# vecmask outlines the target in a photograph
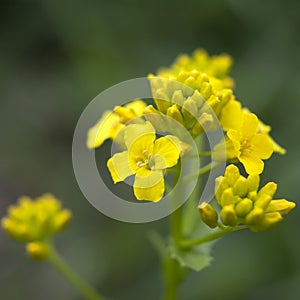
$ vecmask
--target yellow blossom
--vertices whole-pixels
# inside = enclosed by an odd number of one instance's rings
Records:
[[[134,101],[123,106],[116,106],[113,111],[105,111],[100,119],[94,126],[90,128],[88,132],[87,143],[87,148],[92,149],[101,146],[106,139],[113,139],[119,134],[121,130],[127,122],[143,115],[143,112],[146,105],[143,101],[139,100]]]
[[[209,76],[214,80],[223,86],[223,88],[233,88],[233,81],[228,75],[232,65],[232,59],[229,55],[225,54],[210,56],[208,54],[205,50],[201,49],[197,49],[191,56],[184,54],[178,56],[172,65],[168,68],[163,68],[158,71],[157,76],[162,77],[177,75],[183,71],[191,71],[196,70],[202,73],[205,73]]]
[[[249,109],[243,108],[240,102],[235,100],[227,103],[223,108],[220,114],[220,122],[224,131],[227,131],[231,129],[235,129],[238,130],[242,126],[244,115],[251,113]],[[258,120],[257,134],[258,133],[266,134],[265,135],[272,144],[273,146],[273,151],[280,154],[285,154],[286,150],[277,143],[270,135],[271,127],[265,124],[260,120]]]
[[[226,150],[226,160],[237,160],[243,164],[247,173],[249,174],[256,173],[261,174],[264,168],[263,160],[270,158],[273,152],[273,145],[265,133],[259,133],[258,127],[259,123],[258,118],[252,113],[244,113],[242,116],[242,122],[238,129],[228,129],[225,140],[216,146],[213,156],[214,159],[219,160],[220,155],[223,155]]]
[[[243,225],[247,225],[253,232],[266,230],[274,226],[283,220],[283,216],[287,214],[295,207],[295,203],[282,199],[274,200],[273,197],[278,186],[273,182],[269,182],[260,189],[259,188],[259,183],[260,179],[258,174],[251,174],[246,178],[240,175],[239,170],[235,165],[229,165],[226,169],[224,176],[221,176],[216,179],[215,193],[217,202],[221,207],[220,217],[224,225],[230,226]]]
[[[45,194],[35,199],[32,199],[28,197],[21,197],[19,200],[17,205],[13,205],[9,207],[7,216],[2,219],[2,226],[7,233],[15,239],[26,243],[39,241],[43,241],[63,229],[69,221],[71,217],[71,213],[69,210],[61,208],[61,203],[52,194]]]
[[[143,124],[131,124],[126,127],[124,131],[125,142],[127,150],[120,153],[116,153],[108,160],[107,165],[115,184],[125,180],[128,176],[135,175],[134,186],[134,194],[138,200],[147,200],[155,202],[159,201],[163,196],[165,188],[164,179],[164,169],[172,167],[177,164],[180,154],[180,141],[174,136],[170,136],[168,135],[157,139],[156,136],[154,127],[148,121]]]

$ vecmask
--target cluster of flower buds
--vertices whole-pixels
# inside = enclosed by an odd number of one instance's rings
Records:
[[[255,232],[267,230],[283,220],[283,216],[287,214],[295,207],[295,203],[282,199],[273,200],[273,197],[278,186],[273,182],[268,183],[259,190],[259,183],[260,179],[258,174],[251,174],[246,178],[241,175],[238,168],[234,165],[229,165],[226,169],[224,176],[216,178],[216,198],[217,202],[221,208],[219,215],[221,220],[224,225],[234,227],[238,225],[245,225]],[[209,204],[205,203],[199,206],[199,210],[200,216],[204,223],[213,228],[217,226],[219,221],[218,212]]]
[[[35,258],[47,258],[47,240],[57,233],[64,229],[64,228],[68,223],[71,217],[71,212],[66,209],[62,209],[60,201],[50,194],[45,194],[40,197],[33,199],[26,197],[21,197],[19,200],[17,205],[13,205],[9,207],[7,216],[2,219],[2,226],[7,233],[16,240],[27,244],[27,251],[29,255]]]

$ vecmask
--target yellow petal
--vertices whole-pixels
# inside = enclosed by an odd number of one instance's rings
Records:
[[[243,137],[249,137],[257,133],[258,129],[258,119],[256,115],[252,113],[245,113],[243,119],[243,123],[240,130]]]
[[[164,184],[163,172],[161,171],[151,171],[150,175],[148,176],[143,176],[143,177],[136,175],[134,183],[134,193],[137,199],[140,200],[147,200],[155,202],[160,201],[163,196],[165,187]]]
[[[148,144],[149,144],[153,143],[156,137],[154,128],[150,122],[146,121],[145,123],[141,124],[131,124],[126,127],[124,135],[125,141],[128,150],[131,147],[132,143],[143,137],[147,137],[148,141],[149,140]]]
[[[92,127],[90,128],[88,132],[87,142],[87,146],[90,150],[91,149],[101,146],[104,141],[109,138],[114,138],[114,137],[120,130],[124,125],[120,123],[120,121],[119,116],[114,113],[110,111],[105,111],[99,121]]]
[[[165,136],[160,138],[156,140],[154,144],[153,155],[154,165],[154,169],[163,169],[167,168],[172,167],[177,164],[180,153],[180,149],[176,144],[173,139],[169,136]]]
[[[115,184],[118,182],[122,181],[129,176],[135,173],[134,172],[131,168],[130,168],[128,160],[128,151],[123,151],[125,152],[118,153],[114,155],[108,160],[107,165],[108,168],[110,172],[112,178]]]
[[[255,134],[251,140],[250,139],[250,143],[253,145],[253,149],[252,150],[256,155],[262,159],[267,159],[272,155],[273,151],[273,145],[269,139],[265,134]]]
[[[226,131],[230,129],[238,129],[241,127],[243,119],[243,115],[241,107],[241,104],[237,101],[229,101],[222,110],[221,113],[220,118],[220,122],[225,132]]]
[[[129,103],[125,105],[126,108],[132,111],[136,115],[134,116],[139,116],[143,115],[144,110],[146,106],[146,103],[141,100],[136,100],[134,101]]]
[[[243,151],[238,157],[239,161],[243,164],[247,173],[250,174],[256,173],[258,174],[262,173],[262,172],[264,168],[264,164],[262,160],[255,154],[249,151]]]

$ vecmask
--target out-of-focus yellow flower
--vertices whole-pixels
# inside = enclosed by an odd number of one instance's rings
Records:
[[[217,145],[214,150],[213,157],[216,161],[220,159],[218,158],[226,152],[226,157],[228,161],[237,160],[243,164],[247,173],[249,174],[256,173],[261,174],[264,168],[263,160],[270,158],[273,152],[273,145],[268,137],[263,133],[259,133],[258,127],[259,123],[258,119],[254,113],[244,113],[242,116],[242,121],[240,127],[237,129],[230,129],[228,130],[224,141]]]
[[[2,226],[7,233],[17,240],[23,242],[43,241],[62,230],[70,220],[71,216],[71,212],[66,209],[62,209],[60,201],[50,194],[45,194],[35,199],[32,199],[28,197],[21,197],[19,200],[17,205],[13,205],[9,207],[7,216],[2,219]]]
[[[278,186],[273,182],[269,182],[259,190],[259,185],[260,179],[258,174],[251,174],[246,178],[240,175],[238,168],[233,165],[228,165],[224,175],[216,179],[215,196],[218,203],[221,207],[220,217],[224,225],[233,226],[245,224],[254,232],[266,230],[274,226],[283,220],[283,216],[287,214],[295,207],[295,203],[284,199],[272,200]]]
[[[212,56],[209,56],[205,50],[201,49],[197,49],[191,56],[184,54],[178,56],[172,65],[168,68],[163,68],[158,71],[157,76],[161,77],[165,77],[176,76],[182,71],[187,72],[195,70],[202,73],[205,73],[213,79],[222,83],[223,88],[233,88],[233,81],[228,75],[232,65],[232,59],[230,55],[224,54]]]
[[[156,139],[155,129],[148,121],[143,124],[132,124],[127,126],[124,131],[125,142],[127,150],[120,153],[116,153],[108,160],[107,165],[112,177],[114,184],[125,180],[128,176],[135,175],[134,186],[134,194],[138,200],[147,200],[155,202],[159,201],[163,196],[165,188],[164,179],[164,169],[172,167],[176,165],[180,156],[181,148],[179,139],[174,136],[169,136],[169,135]]]
[[[124,127],[127,122],[131,120],[139,117],[143,115],[143,112],[146,105],[143,101],[139,100],[134,101],[123,106],[116,106],[113,111],[105,111],[100,119],[94,126],[90,128],[88,132],[87,143],[87,148],[92,149],[101,146],[106,139],[113,139],[119,134],[120,130]]]

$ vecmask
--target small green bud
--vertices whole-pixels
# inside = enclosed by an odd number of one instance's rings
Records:
[[[234,206],[232,205],[227,205],[222,208],[220,215],[222,221],[224,225],[233,226],[237,225],[238,219],[238,218],[234,209]]]
[[[207,225],[211,228],[215,228],[218,224],[218,215],[215,209],[209,204],[205,202],[204,202],[198,206],[198,210],[201,220]]]
[[[240,201],[236,204],[235,209],[237,215],[242,218],[244,217],[252,210],[253,206],[253,201],[247,198],[244,199]]]

